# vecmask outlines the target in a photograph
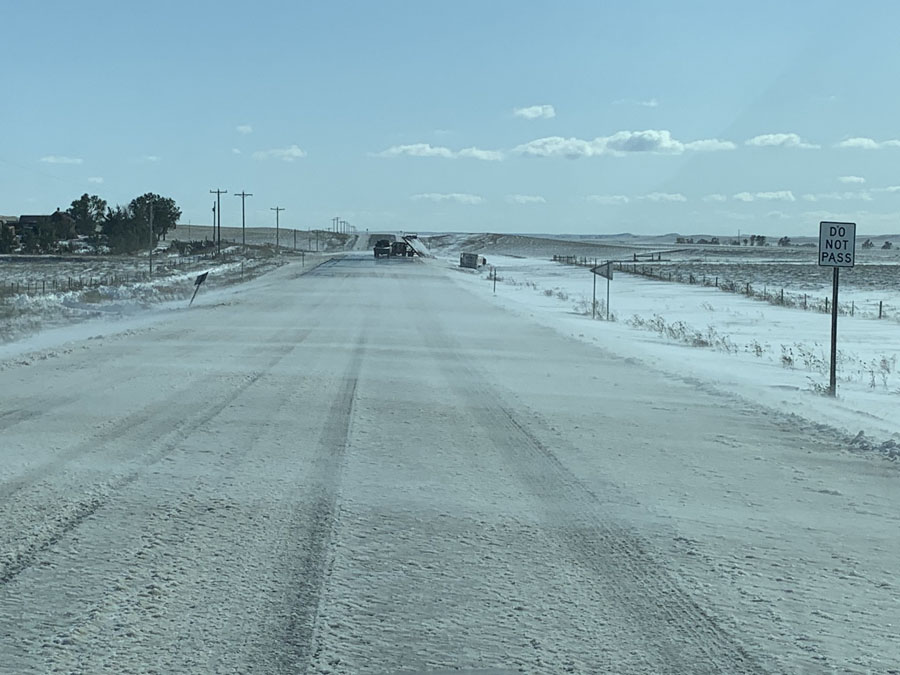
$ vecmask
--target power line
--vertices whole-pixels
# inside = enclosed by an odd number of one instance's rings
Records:
[[[246,248],[245,233],[245,198],[249,196],[253,196],[252,193],[247,193],[243,191],[240,193],[235,193],[234,196],[239,196],[242,200],[242,246]]]

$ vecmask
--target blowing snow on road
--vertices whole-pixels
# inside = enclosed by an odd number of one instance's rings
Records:
[[[689,378],[674,378],[616,353],[616,342],[586,344],[492,303],[483,289],[436,261],[390,260],[352,253],[308,270],[288,264],[227,295],[210,296],[128,331],[110,332],[0,363],[0,673],[238,672],[277,673],[765,673],[898,672],[897,517],[896,464],[848,452],[836,434]]]

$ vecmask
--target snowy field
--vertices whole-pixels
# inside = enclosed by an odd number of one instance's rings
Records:
[[[790,304],[824,309],[826,298],[830,299],[832,287],[832,269],[815,265],[816,247],[759,248],[707,247],[665,254],[664,261],[650,265],[637,263],[658,277],[678,279],[686,284],[692,276],[694,282],[731,287],[740,292],[749,284],[754,295],[780,296],[782,291]],[[841,270],[841,292],[840,303],[842,312],[878,317],[881,302],[884,316],[900,322],[900,248],[889,250],[860,250],[857,254],[857,266]]]
[[[221,260],[209,255],[178,257],[159,252],[154,256],[153,273],[150,277],[148,257],[67,257],[63,259],[27,257],[23,261],[0,255],[0,344],[48,329],[90,319],[135,316],[158,304],[190,299],[198,273],[209,272],[203,291],[248,280],[298,257],[293,251],[284,251],[278,257],[269,249],[252,249],[245,254],[237,248],[225,247]]]
[[[549,262],[536,240],[502,242],[530,258],[485,251],[499,273],[496,296],[485,271],[460,271],[448,242],[432,260],[373,261],[370,251],[334,259],[311,271],[294,260],[243,284],[208,289],[190,310],[161,303],[136,316],[117,316],[44,332],[0,347],[0,672],[243,672],[403,675],[443,672],[526,673],[888,673],[897,672],[898,466],[891,458],[900,430],[890,415],[900,397],[893,322],[842,316],[839,398],[820,396],[830,317],[701,287],[617,273],[610,290],[613,321],[591,320],[591,276],[586,269]]]
[[[533,257],[550,258],[554,255],[573,255],[604,259],[617,259],[630,256],[636,252],[646,252],[654,248],[629,242],[621,243],[607,241],[599,242],[576,242],[560,239],[546,237],[502,234],[454,234],[432,235],[423,238],[430,250],[437,255],[458,256],[459,251],[477,252],[489,256],[495,254],[509,255],[521,257]]]
[[[276,227],[247,227],[242,233],[242,228],[223,224],[221,228],[221,234],[223,241],[240,244],[243,237],[248,245],[259,246],[275,246],[277,242],[281,248],[293,249],[296,240],[296,249],[323,252],[332,252],[342,250],[351,246],[356,235],[332,232],[323,230],[299,229],[295,230],[285,226],[276,231]],[[188,240],[201,240],[213,238],[213,226],[180,224],[173,234],[174,238]]]
[[[830,339],[830,314],[777,306],[711,287],[666,282],[617,271],[610,287],[610,321],[606,322],[606,279],[597,278],[598,320],[591,322],[592,276],[588,269],[537,259],[492,256],[499,280],[493,301],[570,335],[663,369],[678,377],[697,378],[772,406],[826,424],[836,425],[852,437],[861,431],[886,443],[885,452],[895,452],[892,442],[900,442],[900,424],[894,414],[900,401],[900,327],[894,322],[856,315],[839,317],[838,400],[829,400],[820,393],[828,383]],[[477,274],[459,270],[458,279],[489,296],[493,294],[490,268],[482,268]],[[853,288],[849,281],[841,302],[853,296],[860,305],[871,304],[873,296],[870,290]],[[900,307],[900,290],[879,289],[878,297]],[[445,264],[453,270],[455,260],[445,259]]]

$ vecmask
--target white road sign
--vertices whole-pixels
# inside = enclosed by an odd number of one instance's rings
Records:
[[[856,223],[822,221],[820,225],[819,248],[819,257],[818,262],[819,266],[838,267],[853,267],[855,262]]]

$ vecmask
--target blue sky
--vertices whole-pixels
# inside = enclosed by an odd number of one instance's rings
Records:
[[[819,219],[855,220],[861,232],[900,232],[900,51],[896,47],[900,3],[888,2],[425,2],[152,2],[0,2],[3,23],[0,65],[0,215],[49,212],[87,192],[121,204],[148,190],[172,197],[194,224],[211,222],[212,188],[224,188],[223,225],[240,224],[239,190],[254,193],[247,201],[248,225],[274,225],[273,206],[285,207],[281,223],[291,228],[324,227],[338,214],[360,229],[613,233],[707,232],[815,235]]]

